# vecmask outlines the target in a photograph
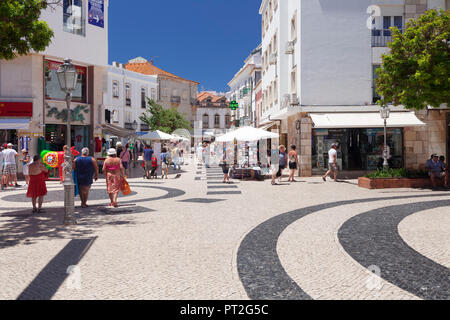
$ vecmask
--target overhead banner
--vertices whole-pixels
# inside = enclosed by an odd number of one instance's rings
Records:
[[[89,24],[103,28],[104,28],[104,0],[89,0],[88,3],[88,18]]]

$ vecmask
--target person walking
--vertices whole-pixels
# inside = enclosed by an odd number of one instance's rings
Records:
[[[81,153],[81,157],[77,157],[73,162],[73,170],[77,170],[77,179],[79,187],[79,192],[81,203],[81,208],[86,208],[88,207],[87,203],[91,186],[93,184],[93,180],[98,181],[98,168],[97,161],[93,157],[89,156],[89,148],[83,148]]]
[[[142,157],[144,161],[144,164],[145,174],[144,178],[150,179],[150,175],[152,167],[152,157],[154,153],[153,149],[152,151],[151,145],[146,145],[144,151],[143,149]]]
[[[125,174],[125,176],[128,176],[128,169],[131,155],[130,152],[129,148],[129,144],[126,144],[125,147],[119,155],[120,159],[121,159]]]
[[[0,161],[1,185],[1,190],[4,190],[7,186],[7,178],[4,171],[4,163],[3,150],[5,149],[3,145],[0,148]]]
[[[289,165],[290,173],[288,181],[291,182],[296,182],[296,180],[294,178],[295,171],[298,169],[298,155],[296,151],[296,146],[294,145],[291,146],[291,150],[288,154]]]
[[[107,192],[109,196],[111,201],[110,206],[117,207],[117,200],[118,194],[121,189],[122,185],[123,177],[125,174],[121,159],[117,157],[117,152],[114,148],[107,150],[108,157],[105,161],[103,167],[103,172],[105,175],[106,180]]]
[[[329,163],[328,170],[324,176],[322,178],[325,183],[327,178],[333,171],[334,175],[334,181],[337,182],[338,167],[337,166],[337,150],[338,146],[337,143],[332,143],[331,147],[328,153],[329,157]]]
[[[442,170],[444,177],[444,183],[445,187],[449,187],[448,182],[449,169],[448,165],[445,161],[445,155],[444,157],[443,155],[439,157],[439,160],[442,164]]]
[[[3,155],[4,163],[4,171],[7,176],[8,184],[10,186],[20,187],[17,182],[17,173],[16,158],[18,157],[18,153],[13,149],[13,145],[9,142],[6,149],[2,151]],[[14,181],[15,185],[12,185]]]
[[[164,174],[166,177],[167,180],[168,178],[168,170],[169,164],[168,155],[166,147],[165,146],[162,150],[162,152],[160,155],[161,164],[162,170],[162,179],[164,179]]]
[[[156,180],[157,178],[157,174],[158,162],[156,157],[153,153],[151,160],[151,166],[150,180],[153,176]]]
[[[44,197],[47,193],[46,182],[46,178],[45,174],[48,173],[48,170],[42,162],[39,155],[34,155],[32,163],[28,165],[29,175],[29,183],[27,192],[26,196],[32,199],[33,213],[41,213],[45,212],[42,208]],[[36,208],[36,202],[38,199],[38,205]]]
[[[178,144],[175,144],[173,149],[172,150],[172,158],[174,169],[175,170],[177,170],[177,166],[178,166],[178,170],[181,170],[180,159],[180,150]]]
[[[27,150],[23,148],[22,153],[23,157],[19,160],[22,162],[23,168],[23,173],[27,187],[29,184],[29,173],[28,166],[31,160]]]

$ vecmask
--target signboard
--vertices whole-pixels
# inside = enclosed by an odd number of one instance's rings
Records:
[[[233,109],[233,111],[237,109],[238,109],[239,106],[237,102],[235,101],[231,101],[229,106],[232,111]]]
[[[64,103],[48,102],[46,104],[45,118],[46,116],[46,123],[51,124],[67,124],[67,108]],[[90,125],[90,106],[85,104],[71,103],[71,120],[72,124],[77,125]]]
[[[89,0],[88,3],[88,20],[89,24],[99,27],[104,28],[104,0]]]
[[[0,102],[0,116],[3,117],[32,117],[33,106],[32,102]]]

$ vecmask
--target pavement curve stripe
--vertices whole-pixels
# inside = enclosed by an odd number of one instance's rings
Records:
[[[338,231],[338,237],[342,246],[352,258],[366,268],[373,266],[379,267],[381,271],[381,278],[423,299],[436,300],[450,300],[450,269],[431,260],[413,249],[403,240],[398,232],[398,226],[404,218],[421,211],[442,207],[450,206],[450,199],[440,201],[411,203],[407,205],[397,205],[371,210],[360,214],[346,221]]]
[[[250,231],[243,239],[238,249],[237,256],[237,269],[240,279],[249,298],[253,300],[312,300],[312,298],[293,280],[288,275],[282,265],[277,253],[277,245],[278,239],[283,231],[291,224],[300,219],[308,215],[319,211],[344,205],[389,200],[410,199],[440,197],[446,196],[442,194],[435,194],[433,195],[422,195],[374,198],[349,200],[322,204],[299,209],[276,216],[262,223]]]

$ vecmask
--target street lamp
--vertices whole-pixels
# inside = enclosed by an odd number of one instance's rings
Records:
[[[71,151],[71,112],[70,108],[71,100],[71,94],[76,88],[78,75],[75,66],[72,64],[70,59],[65,59],[63,64],[59,66],[57,73],[60,89],[66,93],[67,115],[67,128],[66,139],[67,149],[64,158],[65,162],[64,163],[65,178],[64,183],[64,205],[65,209],[64,224],[66,225],[75,224],[76,222],[73,217],[74,209],[74,185],[72,177],[72,163],[73,159]]]
[[[381,117],[384,121],[384,145],[383,156],[384,160],[383,164],[383,168],[386,172],[389,168],[389,166],[387,156],[388,147],[387,144],[387,119],[389,118],[390,114],[390,110],[388,106],[387,105],[383,105],[380,111],[380,115]]]

